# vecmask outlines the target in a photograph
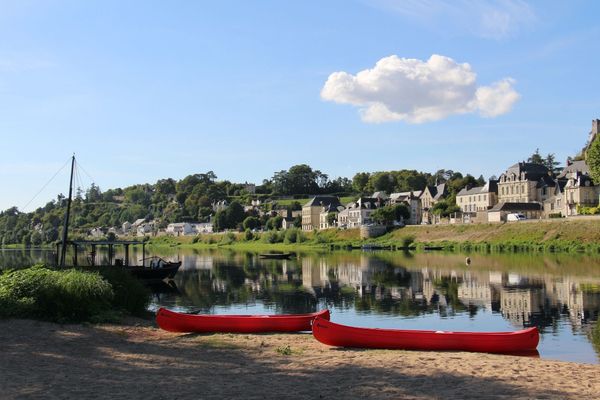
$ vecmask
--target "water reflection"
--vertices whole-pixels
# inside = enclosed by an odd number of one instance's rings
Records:
[[[592,346],[600,336],[597,324],[600,308],[600,259],[583,255],[548,255],[526,254],[488,255],[471,254],[471,266],[464,265],[465,256],[461,254],[380,252],[373,253],[351,252],[317,254],[309,253],[290,260],[264,260],[253,253],[222,250],[196,251],[175,251],[161,256],[182,261],[182,267],[175,277],[176,290],[156,291],[153,307],[165,306],[182,311],[209,313],[304,313],[330,308],[336,321],[361,326],[393,328],[485,331],[512,330],[536,325],[542,334],[540,350],[542,357],[598,363],[594,348],[600,350],[600,345]],[[7,255],[14,258],[14,253],[1,252],[0,265],[7,265]],[[35,252],[30,257],[44,258],[44,254]]]

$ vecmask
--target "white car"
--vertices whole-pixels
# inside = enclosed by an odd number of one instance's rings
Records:
[[[519,221],[528,219],[526,217],[526,216],[520,213],[511,213],[507,215],[507,221],[511,222],[512,221]]]

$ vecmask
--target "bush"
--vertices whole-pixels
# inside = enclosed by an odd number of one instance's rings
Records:
[[[221,240],[221,244],[227,245],[231,244],[236,241],[236,237],[234,233],[232,232],[227,232],[226,234],[222,236]]]
[[[412,244],[413,244],[415,240],[415,236],[413,235],[409,235],[401,238],[402,247],[408,247]]]
[[[150,301],[150,292],[141,282],[130,273],[124,269],[117,267],[109,267],[103,266],[101,267],[92,267],[94,272],[99,273],[112,287],[114,294],[111,304],[114,309],[131,315],[142,316],[146,313],[147,308]]]
[[[35,318],[60,322],[70,322],[89,321],[110,313],[114,296],[112,286],[98,274],[74,270],[56,271],[38,265],[30,268],[8,272],[0,276],[0,316],[9,317]]]
[[[251,230],[250,229],[246,229],[244,233],[244,239],[247,241],[252,241],[254,238],[254,236]]]
[[[285,237],[284,242],[287,243],[301,243],[302,241],[302,235],[300,231],[296,228],[291,228],[285,231]]]
[[[282,240],[281,236],[277,231],[271,230],[273,231],[268,231],[263,234],[262,237],[263,242],[270,243],[270,244],[275,243],[281,242]]]

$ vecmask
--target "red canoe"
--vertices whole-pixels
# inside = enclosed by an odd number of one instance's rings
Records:
[[[313,321],[312,335],[319,341],[330,346],[365,348],[417,350],[439,350],[466,351],[496,353],[517,353],[535,350],[539,341],[539,333],[536,327],[513,332],[491,332],[487,333],[471,332],[428,331],[420,330],[402,330],[367,328],[352,327],[333,323],[325,319],[318,318]]]
[[[306,314],[274,315],[201,315],[178,313],[162,308],[157,312],[156,321],[159,327],[165,330],[173,332],[212,332],[245,333],[311,331],[311,321],[318,317],[324,321],[329,320],[330,317],[329,310],[324,310],[316,313]]]

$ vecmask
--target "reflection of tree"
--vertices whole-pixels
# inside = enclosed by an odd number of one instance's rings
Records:
[[[600,318],[596,323],[594,327],[591,329],[590,338],[593,346],[598,355],[600,356]]]
[[[379,269],[373,273],[373,282],[379,285],[391,287],[397,286],[406,287],[410,284],[411,280],[411,274],[406,269],[402,268],[395,268],[389,265],[385,265],[385,267]]]
[[[451,306],[450,315],[454,315],[458,312],[467,310],[465,306],[460,300],[458,295],[459,281],[448,276],[443,276],[434,280],[434,285],[441,293],[445,298],[447,304]],[[469,312],[472,316],[477,312],[471,309],[470,308]]]

